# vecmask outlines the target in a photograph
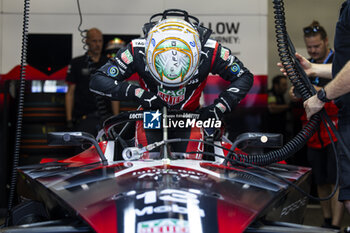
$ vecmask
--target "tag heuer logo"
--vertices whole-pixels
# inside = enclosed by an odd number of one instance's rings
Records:
[[[122,59],[124,63],[129,64],[133,61],[133,57],[129,51],[130,50],[128,50],[124,51],[121,55],[121,59]]]
[[[175,105],[181,102],[185,99],[186,88],[185,87],[181,89],[177,90],[167,90],[161,87],[158,87],[158,96],[169,105]]]
[[[225,61],[229,58],[229,50],[228,50],[224,48],[222,48],[221,51],[220,57]]]
[[[157,111],[144,112],[144,120],[143,125],[144,129],[160,129],[161,127],[161,114],[158,109]]]

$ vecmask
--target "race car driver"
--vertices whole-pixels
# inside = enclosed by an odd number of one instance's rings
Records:
[[[138,102],[145,109],[161,109],[164,105],[169,109],[195,111],[199,109],[199,101],[209,73],[217,74],[222,78],[230,82],[228,88],[219,95],[212,105],[200,109],[200,119],[214,118],[218,120],[222,118],[224,113],[231,112],[234,108],[245,96],[253,84],[253,75],[238,58],[232,55],[229,49],[224,47],[217,42],[209,38],[211,31],[199,25],[198,19],[180,10],[169,10],[157,15],[163,16],[159,22],[152,22],[153,15],[149,23],[144,25],[145,38],[134,39],[125,47],[119,50],[115,57],[110,60],[93,74],[90,83],[90,88],[93,92],[107,96],[114,100],[130,100]],[[136,145],[144,145],[155,139],[154,135],[143,137],[144,133],[142,126],[138,123],[136,135]],[[140,78],[140,87],[124,81],[134,73],[138,74]],[[195,143],[188,143],[186,150],[191,151],[199,146]],[[193,132],[199,129],[190,129],[192,135],[186,138],[192,138]],[[184,19],[175,16],[183,15]],[[177,138],[180,132],[177,130]]]

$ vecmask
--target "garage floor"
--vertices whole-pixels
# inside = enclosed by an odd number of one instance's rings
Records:
[[[323,222],[323,220],[322,211],[320,205],[315,204],[312,204],[308,205],[305,217],[304,225],[321,226]],[[343,211],[345,212],[343,218],[341,226],[342,230],[345,227],[350,226],[350,216],[347,211]]]

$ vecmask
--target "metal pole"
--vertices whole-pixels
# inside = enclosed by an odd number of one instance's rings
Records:
[[[168,129],[166,127],[163,127],[163,141],[169,140],[168,139]],[[163,148],[164,159],[168,159],[168,155],[167,144],[165,144],[164,143]],[[163,108],[163,121],[167,122],[167,108],[165,105]],[[163,125],[164,126],[164,122]]]

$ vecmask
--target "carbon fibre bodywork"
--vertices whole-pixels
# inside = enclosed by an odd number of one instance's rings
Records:
[[[227,167],[215,162],[209,161],[178,159],[149,160],[110,162],[105,166],[98,162],[99,158],[97,153],[90,151],[63,161],[23,167],[19,169],[20,176],[26,189],[30,190],[31,198],[44,203],[51,219],[74,218],[80,219],[82,225],[94,232],[113,232],[117,233],[140,232],[244,232],[248,227],[252,227],[265,221],[284,221],[298,223],[302,223],[307,200],[303,195],[277,178],[264,172],[252,168],[234,167]],[[306,189],[309,187],[310,169],[306,168],[280,164],[272,164],[266,168]],[[95,164],[90,162],[96,160]]]

